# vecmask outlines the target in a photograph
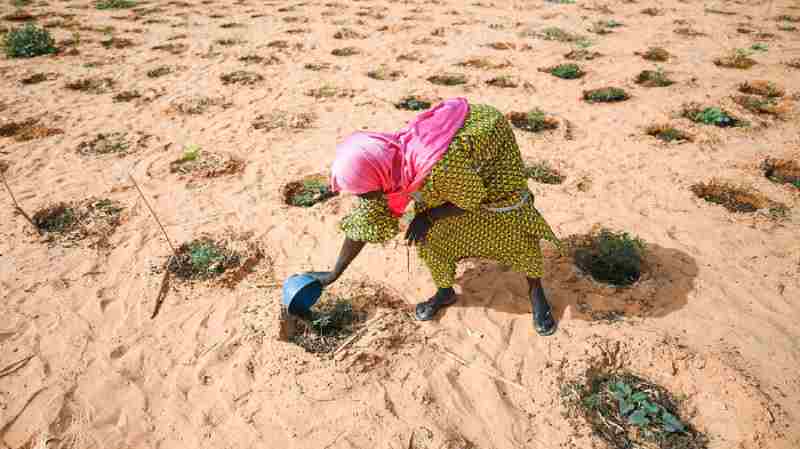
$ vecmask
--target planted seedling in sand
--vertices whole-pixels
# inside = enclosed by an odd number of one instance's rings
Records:
[[[4,35],[2,39],[2,42],[5,53],[9,58],[27,58],[56,53],[55,41],[51,35],[47,30],[28,23],[19,28],[14,29]]]
[[[358,32],[352,29],[347,28],[343,28],[335,33],[334,36],[335,39],[340,39],[344,40],[349,39],[365,39],[369,36]]]
[[[736,103],[752,113],[772,115],[778,117],[783,117],[791,111],[791,105],[787,102],[780,102],[775,98],[765,97],[750,95],[738,95],[731,98]]]
[[[627,449],[637,447],[659,449],[707,449],[708,438],[693,428],[689,422],[681,418],[679,411],[679,404],[668,390],[659,385],[627,372],[610,371],[605,367],[592,367],[587,371],[585,383],[569,382],[562,387],[562,395],[566,400],[568,408],[585,419],[594,433],[614,449]]]
[[[504,88],[515,88],[519,86],[519,84],[513,77],[509,76],[500,76],[489,79],[485,83],[490,86]]]
[[[749,57],[752,53],[750,51],[742,49],[735,49],[729,56],[721,57],[714,60],[715,65],[727,68],[748,69],[757,64],[756,61]]]
[[[287,111],[274,111],[268,114],[262,114],[256,117],[252,123],[254,129],[262,130],[268,132],[277,129],[286,129],[301,130],[311,128],[317,117],[313,112],[304,112],[296,114],[292,114]]]
[[[39,124],[39,119],[30,118],[25,120],[17,122],[10,122],[0,126],[0,137],[9,137],[18,142],[25,142],[48,137],[56,135],[63,134],[63,130],[54,128],[50,128]]]
[[[719,107],[704,107],[696,103],[689,103],[683,107],[682,115],[687,118],[697,123],[722,127],[733,127],[745,125],[745,124]]]
[[[49,206],[34,213],[32,220],[38,229],[46,236],[48,241],[65,243],[90,239],[89,247],[108,248],[109,239],[122,222],[122,213],[125,209],[120,203],[107,199],[90,198],[83,201],[72,203],[59,203]]]
[[[506,60],[495,62],[491,59],[487,57],[474,57],[458,63],[456,65],[460,67],[467,67],[481,69],[485,70],[498,69],[508,68],[512,65],[510,61]]]
[[[580,67],[579,65],[571,63],[561,64],[549,68],[539,69],[539,71],[545,72],[562,79],[572,80],[573,79],[577,79],[582,77],[586,74]]]
[[[244,169],[244,162],[229,156],[221,154],[202,151],[200,147],[196,145],[189,145],[184,150],[182,156],[178,159],[170,163],[170,172],[185,175],[190,175],[197,178],[212,178],[224,175],[239,173]]]
[[[134,145],[126,132],[113,132],[111,133],[98,133],[95,137],[88,141],[81,142],[78,146],[76,151],[83,156],[94,156],[111,154],[115,154],[121,156],[132,153],[140,144],[144,144],[148,136],[144,136]]]
[[[430,108],[432,104],[430,101],[413,96],[409,96],[399,101],[395,106],[396,108],[401,109],[414,111],[418,111],[425,110]]]
[[[104,48],[109,49],[123,49],[131,47],[135,45],[133,41],[129,39],[123,38],[113,37],[110,38],[99,42]]]
[[[403,77],[404,73],[399,70],[392,70],[385,66],[382,66],[377,69],[368,72],[367,75],[368,77],[376,80],[391,81],[395,81]]]
[[[607,88],[602,88],[585,91],[583,93],[583,99],[589,103],[608,103],[625,101],[631,97],[627,92],[620,88],[614,87],[605,87]]]
[[[791,185],[800,190],[800,164],[795,160],[787,160],[767,158],[761,165],[761,167],[766,177],[773,182],[778,183],[782,183]]]
[[[229,85],[233,84],[240,85],[252,85],[260,82],[264,80],[263,76],[258,73],[240,70],[221,75],[220,79],[224,85]]]
[[[549,27],[542,30],[538,35],[541,38],[545,40],[550,40],[562,42],[575,42],[579,41],[583,38],[579,35],[572,33],[566,31],[560,28],[556,27]]]
[[[575,236],[569,240],[568,246],[573,250],[574,263],[584,272],[592,276],[596,281],[622,287],[632,285],[638,281],[641,276],[645,244],[639,239],[626,233],[615,233],[605,228],[585,236]]]
[[[668,61],[671,55],[666,49],[659,47],[650,47],[646,52],[642,53],[635,53],[642,56],[642,58],[649,61],[662,62]]]
[[[579,61],[586,61],[595,59],[602,56],[602,54],[598,52],[594,51],[590,51],[585,49],[575,49],[567,53],[563,56],[567,59]]]
[[[359,49],[355,47],[343,47],[345,48],[340,48],[332,50],[331,54],[334,56],[338,56],[343,57],[357,55],[361,53]]]
[[[336,193],[331,191],[330,186],[326,177],[322,175],[311,175],[299,181],[290,182],[283,187],[282,192],[284,201],[287,205],[299,207],[311,207],[326,200],[336,196]]]
[[[755,81],[744,82],[739,85],[738,90],[745,94],[758,95],[771,98],[784,97],[785,91],[783,88],[772,82],[764,80],[753,80]]]
[[[554,185],[563,183],[563,181],[567,178],[557,170],[553,168],[545,161],[540,161],[525,166],[524,171],[526,178],[531,179],[539,183]]]
[[[751,50],[756,51],[768,51],[768,45],[765,43],[754,43],[750,48]]]
[[[667,77],[662,68],[658,67],[656,71],[650,70],[643,70],[637,77],[635,81],[636,83],[645,87],[666,87],[675,83]]]
[[[237,253],[227,248],[223,242],[215,241],[206,236],[181,245],[177,250],[176,256],[171,258],[167,269],[181,279],[188,280],[205,280],[221,276],[225,271],[240,265],[242,257]]]
[[[770,199],[748,187],[738,186],[729,183],[713,180],[708,183],[700,183],[692,185],[690,189],[696,196],[709,202],[723,206],[730,212],[739,213],[752,213],[764,209],[778,209],[786,207],[779,203],[772,202]]]
[[[131,0],[100,0],[95,3],[96,8],[100,10],[121,9],[127,9],[135,7],[137,3]]]
[[[296,321],[293,335],[288,336],[288,340],[304,349],[308,352],[322,354],[334,352],[343,342],[346,338],[353,334],[357,325],[365,321],[367,313],[355,311],[351,301],[344,298],[330,298],[326,297],[317,304],[313,310],[306,314],[305,319]]]
[[[506,115],[507,119],[517,128],[531,132],[538,132],[555,129],[559,126],[558,120],[553,117],[547,115],[541,110],[536,108],[528,112],[511,112]]]
[[[441,85],[449,86],[462,85],[467,83],[467,79],[465,75],[457,73],[441,73],[427,78],[428,81],[434,84]]]
[[[86,78],[68,82],[64,85],[67,89],[94,94],[103,94],[109,92],[116,84],[114,80],[105,76],[104,78]]]
[[[608,20],[599,21],[595,22],[592,26],[588,31],[601,35],[611,34],[614,28],[622,27],[623,24],[612,19]]]
[[[667,143],[672,142],[684,142],[692,140],[691,136],[684,132],[667,124],[656,124],[648,127],[646,131],[647,134]]]

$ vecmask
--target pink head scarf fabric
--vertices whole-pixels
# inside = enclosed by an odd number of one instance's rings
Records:
[[[447,100],[415,117],[406,127],[396,133],[358,132],[351,135],[337,146],[335,159],[331,171],[331,190],[359,194],[381,190],[386,196],[390,211],[397,217],[401,216],[411,199],[410,194],[417,191],[422,185],[435,164],[442,158],[457,131],[462,127],[469,110],[468,102],[463,97]]]

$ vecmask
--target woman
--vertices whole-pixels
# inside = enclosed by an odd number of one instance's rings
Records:
[[[444,102],[418,116],[398,133],[354,133],[338,146],[331,177],[331,190],[352,193],[359,197],[356,207],[340,224],[346,236],[333,272],[309,272],[325,286],[335,282],[367,243],[383,243],[399,233],[399,218],[413,198],[415,215],[406,232],[407,243],[419,245],[419,254],[431,272],[437,291],[432,297],[416,306],[416,318],[423,321],[431,320],[441,308],[453,304],[457,299],[453,286],[457,262],[463,258],[478,257],[497,261],[527,276],[533,312],[533,324],[539,335],[551,335],[557,328],[541,284],[543,260],[538,240],[546,239],[560,247],[560,243],[549,226],[533,205],[533,197],[528,188],[520,152],[510,125],[499,111],[487,105],[470,105],[462,97]]]

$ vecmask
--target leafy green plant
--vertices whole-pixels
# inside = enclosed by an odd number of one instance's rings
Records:
[[[30,5],[32,2],[32,0],[11,0],[10,2],[13,6],[18,7],[22,7]]]
[[[431,102],[424,100],[418,98],[413,96],[408,97],[404,98],[395,105],[398,109],[402,109],[416,111],[425,110],[430,108],[432,104]]]
[[[556,66],[550,68],[546,70],[551,74],[559,78],[564,79],[576,79],[580,78],[586,74],[577,64],[570,63],[565,64],[560,64]]]
[[[356,318],[353,309],[352,304],[348,301],[342,299],[338,299],[330,310],[321,311],[313,316],[311,323],[314,330],[321,335],[329,335],[337,333],[341,330],[353,324]]]
[[[648,135],[655,137],[660,140],[665,142],[684,141],[691,141],[691,137],[684,132],[669,125],[653,125],[648,127],[646,131]]]
[[[651,70],[644,70],[640,72],[635,81],[636,83],[646,87],[667,87],[675,83],[669,79],[661,67],[658,67],[655,71]]]
[[[768,51],[769,47],[766,43],[754,43],[750,48],[755,51]]]
[[[32,220],[39,230],[46,232],[51,232],[62,233],[67,231],[77,224],[77,215],[74,209],[65,203],[58,203],[58,204],[48,207],[37,212],[33,215]]]
[[[131,0],[100,0],[95,3],[95,7],[99,10],[124,9],[133,8],[137,3]]]
[[[55,41],[48,30],[38,27],[31,23],[27,23],[21,27],[10,31],[4,35],[2,43],[6,55],[11,58],[27,58],[56,53]]]
[[[289,197],[289,204],[300,207],[310,207],[336,195],[331,191],[330,187],[327,183],[320,179],[310,179],[302,182],[301,186]]]
[[[186,146],[182,155],[181,158],[176,161],[178,163],[185,163],[195,161],[199,158],[201,149],[198,145],[193,144]]]
[[[773,182],[778,183],[783,183],[788,184],[800,189],[800,163],[794,160],[788,160],[766,158],[761,165],[761,167],[766,177]]]
[[[562,184],[566,177],[562,175],[559,171],[553,168],[545,161],[541,161],[530,165],[527,165],[524,170],[526,177],[540,183],[547,184]]]
[[[558,122],[555,118],[548,116],[545,112],[538,108],[535,108],[527,113],[523,112],[512,112],[507,115],[508,120],[516,127],[523,130],[533,132],[538,132],[558,128]]]
[[[721,127],[731,127],[739,125],[741,122],[722,109],[717,107],[710,107],[702,108],[696,105],[690,105],[684,108],[683,115],[693,121],[699,123]]]
[[[628,384],[623,381],[618,381],[609,385],[609,389],[612,395],[617,399],[619,410],[621,415],[627,418],[628,423],[640,427],[644,427],[652,423],[658,423],[664,431],[669,433],[682,432],[686,431],[686,426],[674,415],[655,402],[651,402],[649,395],[642,391],[636,391]]]
[[[170,259],[168,269],[182,279],[206,279],[218,276],[227,270],[240,264],[240,254],[227,248],[220,242],[215,241],[208,237],[202,237],[183,244],[178,248],[176,256]]]
[[[638,238],[631,236],[627,233],[615,233],[607,229],[603,229],[575,251],[575,263],[582,270],[590,274],[596,280],[614,285],[625,286],[634,284],[639,278],[641,274],[642,257],[645,249],[645,243]]]
[[[595,89],[583,92],[583,99],[590,103],[599,103],[603,102],[607,103],[612,102],[620,102],[629,99],[630,95],[621,88],[613,87],[607,87],[605,88]]]

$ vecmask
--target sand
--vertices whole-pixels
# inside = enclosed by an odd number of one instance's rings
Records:
[[[766,180],[758,165],[767,157],[800,158],[796,108],[800,71],[787,64],[799,57],[800,35],[777,15],[800,16],[797,3],[642,1],[596,3],[411,1],[276,2],[207,0],[140,3],[134,10],[96,10],[89,1],[36,1],[24,8],[60,42],[79,40],[56,56],[0,60],[0,126],[29,119],[54,132],[37,131],[30,140],[0,136],[0,157],[18,201],[30,214],[53,203],[106,197],[125,205],[121,223],[102,248],[82,240],[47,241],[33,231],[4,192],[0,216],[0,448],[450,448],[603,448],[585,422],[568,418],[561,387],[597,364],[620,367],[656,382],[685,398],[682,415],[710,438],[710,449],[800,448],[800,223],[798,190]],[[392,105],[410,93],[440,99],[459,95],[510,112],[541,108],[561,120],[559,129],[538,134],[516,131],[526,159],[547,161],[568,177],[560,186],[530,183],[539,209],[561,237],[586,233],[596,225],[633,233],[648,243],[646,274],[636,286],[624,290],[601,285],[576,270],[572,260],[547,247],[545,285],[561,326],[554,336],[542,339],[533,331],[524,277],[487,261],[464,261],[458,276],[459,302],[429,324],[411,320],[412,305],[433,292],[429,275],[413,252],[409,270],[403,241],[368,247],[333,290],[342,296],[366,290],[372,323],[358,340],[331,360],[280,339],[280,281],[294,272],[332,267],[342,238],[337,225],[353,201],[345,195],[307,209],[285,206],[281,186],[304,176],[328,171],[337,140],[356,129],[395,130],[415,114]],[[238,233],[265,254],[250,274],[231,288],[212,282],[170,281],[160,313],[151,319],[170,248],[127,175],[137,180],[176,246],[205,234]],[[689,186],[714,178],[742,183],[793,209],[780,221],[764,213],[734,214],[694,197]],[[769,79],[787,90],[788,116],[754,115],[730,100],[740,82]],[[587,37],[600,57],[580,63],[586,76],[564,81],[537,69],[559,65],[576,45],[530,35],[551,26]],[[719,128],[696,124],[679,116],[682,103],[718,105],[751,122],[750,128]],[[185,173],[170,166],[193,144],[214,161],[238,161],[219,169]],[[713,60],[760,41],[769,49],[751,52],[756,65],[747,70],[719,67]],[[693,142],[663,145],[644,131],[653,123],[671,123],[694,136]],[[590,104],[582,100],[582,91],[607,86],[624,87],[632,98],[618,104]],[[129,140],[100,155],[78,151],[80,144],[119,131]],[[676,84],[659,89],[635,85],[638,72],[662,67]],[[440,87],[425,80],[444,71],[466,74],[466,85]],[[110,78],[92,93],[66,89],[66,83],[88,78]],[[652,46],[666,47],[673,58],[656,64],[637,56]],[[476,56],[511,66],[484,70],[456,65]],[[485,82],[503,74],[517,79],[516,88],[488,87]],[[366,75],[382,65],[404,73],[380,81]],[[601,35],[586,30],[611,18],[624,24]],[[336,57],[333,49],[355,46],[361,54]],[[674,31],[688,28],[705,34],[691,37]],[[319,71],[306,68],[310,63],[329,63]],[[649,6],[661,9],[655,16],[640,12]],[[38,72],[39,84],[20,83]],[[4,0],[2,17],[16,10]],[[272,113],[280,127],[266,126]]]

